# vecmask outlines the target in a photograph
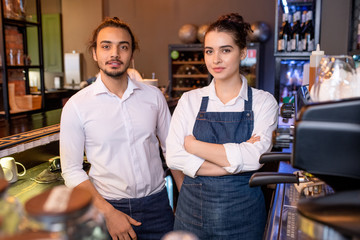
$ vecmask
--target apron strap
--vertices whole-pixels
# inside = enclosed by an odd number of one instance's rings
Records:
[[[250,86],[248,86],[248,101],[244,101],[244,110],[247,111],[252,111],[252,90]]]
[[[200,110],[199,112],[204,113],[206,112],[209,98],[208,96],[204,96],[203,98],[202,96],[202,100]]]
[[[244,108],[245,112],[246,110],[251,111],[252,109],[252,90],[250,86],[248,86],[248,101],[244,101]],[[209,98],[208,96],[203,96],[202,99],[200,110],[199,112],[204,113],[206,112],[208,104]]]

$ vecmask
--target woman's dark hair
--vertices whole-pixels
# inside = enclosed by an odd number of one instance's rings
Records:
[[[132,52],[134,52],[137,48],[138,50],[138,43],[133,34],[128,24],[122,21],[118,18],[116,17],[112,17],[114,18],[106,18],[93,32],[92,37],[89,43],[89,50],[95,49],[96,51],[96,43],[99,32],[103,29],[107,27],[110,27],[121,28],[127,31],[131,37],[131,42]]]
[[[216,21],[211,24],[210,25],[206,32],[205,36],[207,35],[206,34],[212,31],[225,32],[231,33],[237,46],[242,50],[246,47],[246,42],[249,32],[252,32],[250,23],[244,22],[243,17],[241,16],[237,13],[231,13],[229,14],[223,15],[219,17]]]

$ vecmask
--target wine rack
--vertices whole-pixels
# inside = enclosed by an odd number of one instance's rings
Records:
[[[275,68],[275,90],[274,95],[280,104],[288,100],[295,99],[293,94],[303,83],[303,70],[304,64],[308,63],[311,52],[310,50],[302,51],[279,51],[278,46],[279,35],[282,21],[282,17],[284,13],[289,13],[292,17],[297,11],[306,12],[312,12],[312,21],[314,32],[313,48],[315,48],[320,42],[320,27],[322,0],[286,0],[288,1],[277,0],[276,9],[275,21],[274,44]]]
[[[276,56],[285,57],[290,57],[294,56],[298,57],[300,56],[305,57],[310,56],[311,52],[307,51],[301,51],[303,52],[295,51],[291,52],[287,51],[282,52],[278,50],[279,31],[281,27],[283,13],[287,13],[293,16],[296,11],[312,11],[312,19],[314,30],[314,42],[313,46],[316,47],[320,40],[320,31],[321,9],[321,0],[286,0],[288,1],[277,0],[276,9],[275,21],[274,46],[274,54],[276,58]]]
[[[184,92],[201,87],[207,86],[210,83],[211,77],[206,68],[204,60],[203,49],[202,44],[170,44],[169,47],[169,82],[168,93],[170,97],[176,98],[181,96]]]

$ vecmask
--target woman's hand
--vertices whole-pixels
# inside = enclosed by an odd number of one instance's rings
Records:
[[[136,234],[131,225],[138,226],[142,224],[140,223],[135,220],[126,214],[114,209],[114,210],[107,214],[105,214],[106,223],[109,233],[111,236],[113,240],[123,239],[128,240],[132,240],[137,239],[137,238]]]
[[[193,135],[189,135],[185,137],[184,142],[184,146],[185,150],[189,153],[194,154],[194,151],[195,147],[194,147],[197,141],[195,137]]]
[[[252,135],[250,139],[246,141],[246,142],[254,144],[256,142],[260,141],[260,136],[256,136],[255,134],[253,135]]]

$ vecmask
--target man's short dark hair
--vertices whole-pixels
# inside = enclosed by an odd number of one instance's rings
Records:
[[[97,39],[99,32],[103,29],[107,27],[110,27],[121,28],[127,31],[131,37],[131,44],[132,52],[134,52],[137,48],[138,50],[138,45],[137,41],[134,36],[128,24],[116,17],[112,17],[114,18],[106,18],[93,32],[92,37],[89,43],[89,50],[92,51],[92,49],[96,50]]]

